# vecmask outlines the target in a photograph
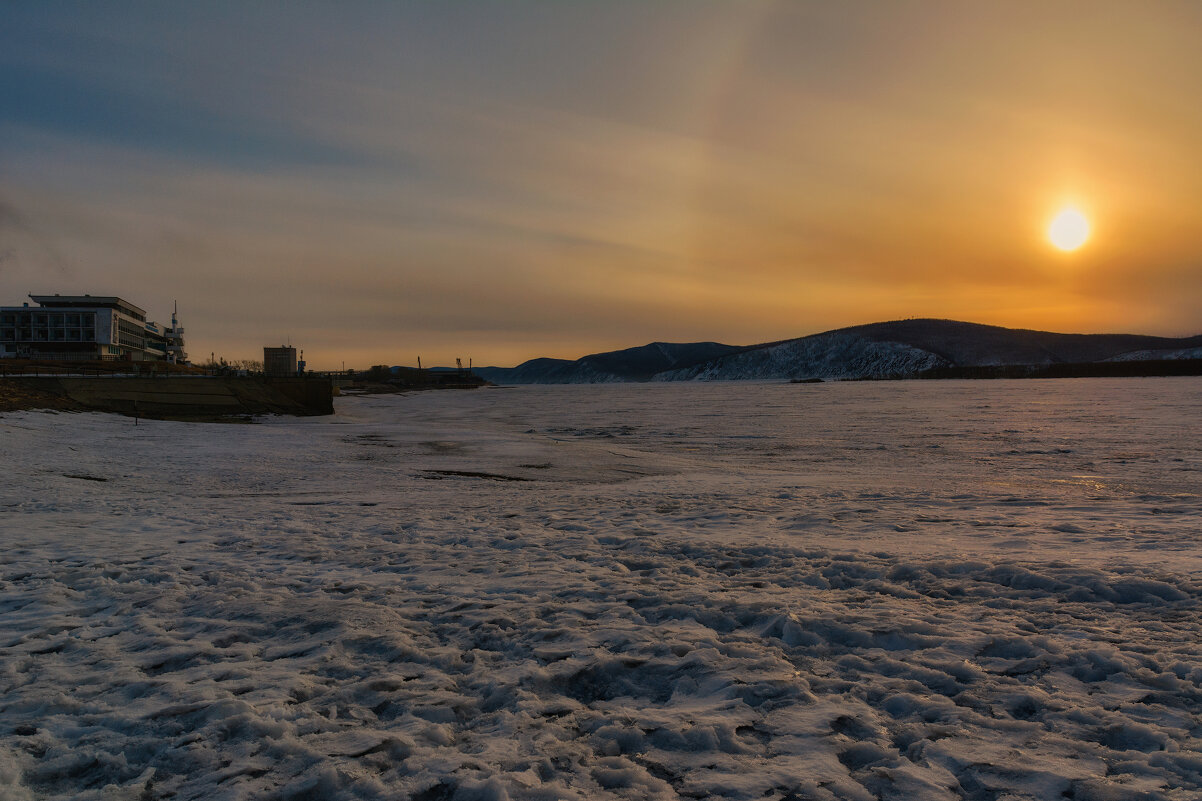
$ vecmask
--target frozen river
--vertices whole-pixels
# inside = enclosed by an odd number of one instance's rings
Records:
[[[10,799],[679,799],[1074,799],[1199,799],[1202,787],[1202,379],[551,386],[338,399],[336,416],[227,426],[149,421],[94,414],[10,413],[0,418],[0,798]]]

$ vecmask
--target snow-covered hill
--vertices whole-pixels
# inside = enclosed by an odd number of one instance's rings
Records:
[[[1067,334],[1008,328],[947,320],[915,319],[856,326],[785,341],[739,347],[710,342],[686,344],[654,343],[641,347],[587,356],[577,360],[535,359],[513,368],[480,368],[476,374],[500,384],[549,383],[608,383],[628,381],[724,380],[817,378],[840,379],[912,377],[934,368],[1022,365],[1046,365],[1198,358],[1202,351],[1202,337],[1171,338],[1126,334]]]
[[[659,381],[821,378],[889,378],[910,376],[927,369],[950,366],[950,362],[933,353],[896,342],[874,342],[863,337],[841,332],[833,332],[743,352],[687,368],[663,372],[654,377]]]
[[[1111,358],[1110,361],[1132,361],[1202,359],[1202,347],[1155,350],[1143,350],[1127,352]]]

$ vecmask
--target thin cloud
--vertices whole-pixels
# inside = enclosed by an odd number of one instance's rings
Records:
[[[1016,9],[923,2],[859,12],[836,4],[436,4],[293,8],[203,4],[144,14],[135,6],[73,7],[63,14],[20,8],[0,37],[6,85],[18,92],[0,113],[0,176],[20,227],[0,221],[0,289],[10,302],[31,290],[127,294],[156,315],[177,297],[196,350],[242,358],[284,335],[306,343],[311,364],[342,357],[387,363],[389,351],[471,350],[493,364],[538,355],[570,356],[653,340],[716,339],[745,345],[890,317],[936,316],[1059,330],[1133,329],[1176,334],[1202,311],[1194,282],[1202,180],[1191,167],[1202,132],[1202,58],[1188,33],[1200,13],[1192,6],[1104,4],[1082,20],[1063,6]],[[1070,190],[1090,200],[1096,239],[1071,260],[1048,249],[1039,226],[1053,204]]]

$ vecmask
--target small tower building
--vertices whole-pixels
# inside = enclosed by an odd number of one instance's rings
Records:
[[[297,348],[286,346],[280,347],[264,347],[264,356],[263,363],[265,375],[271,377],[289,377],[297,375]]]

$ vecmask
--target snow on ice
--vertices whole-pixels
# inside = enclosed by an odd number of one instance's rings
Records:
[[[340,399],[337,416],[227,426],[146,421],[94,414],[11,413],[0,419],[5,480],[0,487],[0,795],[7,799],[680,799],[1197,799],[1202,791],[1202,571],[1198,378],[1123,380],[560,386]]]

